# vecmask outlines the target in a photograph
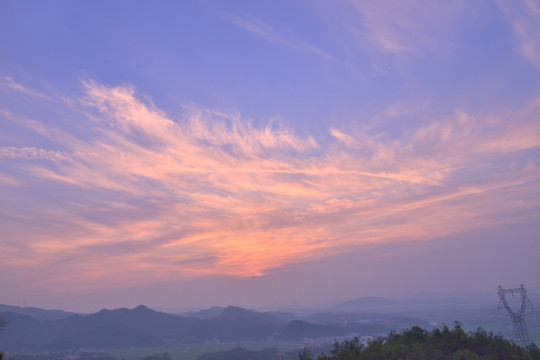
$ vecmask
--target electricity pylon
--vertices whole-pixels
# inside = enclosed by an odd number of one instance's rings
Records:
[[[498,307],[499,313],[503,307],[507,310],[513,322],[516,340],[520,342],[524,346],[528,345],[530,341],[524,319],[528,307],[533,308],[533,305],[527,295],[527,291],[522,283],[518,289],[504,289],[499,285],[498,287],[499,303]],[[521,305],[518,311],[515,311],[510,307],[506,295],[508,294],[512,295],[512,300],[516,293],[520,295]]]

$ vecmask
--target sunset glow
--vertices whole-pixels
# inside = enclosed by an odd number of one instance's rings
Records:
[[[119,8],[106,9],[106,3],[24,4],[8,1],[0,5],[2,32],[0,63],[0,269],[6,301],[19,302],[41,290],[51,302],[70,292],[98,291],[225,276],[244,278],[259,277],[369,247],[424,242],[491,228],[534,224],[527,234],[540,234],[540,6],[535,1],[484,3],[455,2],[445,3],[344,2],[331,9],[331,3],[298,2],[286,20],[287,9],[265,9],[272,3],[231,6],[213,2],[193,8],[173,3],[146,15],[143,5],[129,9],[131,2],[120,2],[125,12],[114,25],[109,23]],[[201,25],[205,32],[181,38],[169,50],[160,33],[196,33]],[[46,17],[31,30],[24,30],[25,11]],[[168,18],[166,12],[192,13],[202,24]],[[150,21],[158,27],[147,34],[132,24],[135,19]],[[80,25],[73,19],[86,11],[90,16]],[[43,40],[58,50],[32,47]],[[61,41],[47,37],[61,31]],[[101,23],[107,28],[92,32]],[[481,290],[495,285],[482,283]]]

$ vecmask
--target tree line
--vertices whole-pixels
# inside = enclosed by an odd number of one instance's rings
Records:
[[[328,355],[323,353],[315,357],[311,350],[306,349],[298,355],[299,360],[395,360],[422,359],[445,360],[504,360],[509,359],[540,360],[540,349],[532,343],[525,347],[520,346],[499,334],[495,335],[480,328],[474,332],[465,332],[457,321],[452,329],[445,325],[428,332],[420,327],[415,326],[400,333],[390,332],[387,336],[378,338],[370,342],[365,346],[359,342],[358,338],[335,343]]]

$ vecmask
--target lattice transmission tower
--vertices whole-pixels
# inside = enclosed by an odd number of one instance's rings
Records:
[[[499,284],[498,289],[499,302],[498,309],[500,314],[501,309],[505,307],[513,322],[516,340],[524,346],[528,345],[530,341],[524,319],[526,313],[529,308],[532,309],[533,305],[527,295],[527,292],[523,284],[519,288],[513,289],[503,289]],[[511,295],[513,300],[517,294],[519,295],[521,302],[520,308],[516,311],[510,307],[507,295]]]

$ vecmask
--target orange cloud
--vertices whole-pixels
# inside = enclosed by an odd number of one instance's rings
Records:
[[[298,136],[290,129],[270,126],[258,128],[238,115],[225,114],[205,109],[195,109],[183,119],[173,119],[149,101],[140,99],[132,86],[107,87],[90,81],[84,83],[86,93],[82,99],[70,101],[91,131],[86,134],[71,133],[68,128],[54,128],[35,120],[13,119],[58,145],[57,151],[32,147],[0,147],[0,161],[8,161],[14,173],[0,176],[0,186],[42,186],[45,192],[52,186],[59,196],[29,209],[17,208],[2,210],[12,242],[0,245],[0,261],[7,266],[48,274],[48,285],[67,282],[81,287],[106,284],[113,286],[218,274],[256,276],[290,263],[335,254],[363,243],[428,239],[488,225],[493,219],[513,221],[512,211],[499,205],[511,202],[515,208],[539,205],[539,184],[540,176],[535,159],[513,159],[519,151],[535,149],[540,146],[540,125],[535,118],[540,106],[533,103],[519,113],[469,114],[460,112],[425,123],[412,131],[392,137],[386,134],[331,128],[334,139],[327,142]],[[515,201],[523,196],[525,204]]]

